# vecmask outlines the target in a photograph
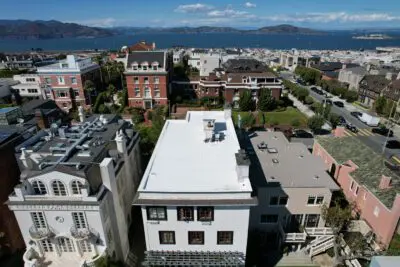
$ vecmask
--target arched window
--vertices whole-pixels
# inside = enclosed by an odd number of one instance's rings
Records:
[[[52,187],[54,195],[59,196],[66,196],[67,194],[66,188],[64,184],[60,181],[57,180],[52,182]]]
[[[48,194],[47,193],[47,191],[45,186],[43,182],[39,181],[38,182],[37,180],[32,182],[32,186],[34,190],[35,194],[42,195]]]
[[[71,188],[72,186],[72,194],[77,195],[83,194],[81,192],[82,187],[83,189],[83,185],[80,181],[74,180],[76,181],[72,181]]]

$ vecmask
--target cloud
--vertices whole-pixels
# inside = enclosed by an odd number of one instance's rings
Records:
[[[93,27],[103,27],[107,28],[108,27],[112,27],[116,26],[116,19],[110,17],[110,18],[89,19],[88,20],[76,21],[72,21],[70,22],[75,23]]]
[[[255,8],[256,6],[256,4],[249,2],[247,2],[243,5],[247,8]]]
[[[255,15],[248,13],[250,12],[235,10],[229,7],[224,10],[214,10],[207,13],[208,16],[210,17],[233,18],[250,18],[255,17]]]
[[[382,22],[395,21],[400,20],[400,16],[394,16],[387,13],[361,13],[351,14],[344,12],[330,12],[326,13],[316,13],[294,14],[290,15],[286,14],[270,16],[263,17],[263,19],[271,21],[288,22],[303,22],[322,23],[337,22],[342,23],[373,22]]]
[[[184,13],[199,13],[206,12],[212,9],[213,7],[209,5],[198,3],[195,4],[181,5],[180,5],[174,10],[175,12]]]

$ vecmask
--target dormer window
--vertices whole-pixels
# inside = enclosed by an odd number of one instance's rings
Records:
[[[248,77],[244,76],[242,78],[242,83],[246,83],[247,82],[247,78]]]
[[[159,65],[159,63],[155,61],[155,62],[152,63],[152,68],[153,70],[157,70]]]
[[[39,181],[33,181],[32,184],[32,186],[34,190],[35,194],[42,195],[48,194],[47,193],[47,191],[45,186],[43,182]]]
[[[138,63],[136,62],[135,61],[132,65],[132,69],[134,70],[138,70]]]
[[[142,70],[147,71],[148,69],[148,62],[144,62],[140,65],[142,66]]]
[[[72,194],[77,195],[83,194],[82,193],[82,188],[84,188],[83,184],[79,181],[73,181],[71,185],[72,190]]]

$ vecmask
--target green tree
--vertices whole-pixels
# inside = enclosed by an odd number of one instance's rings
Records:
[[[387,102],[385,97],[383,96],[379,96],[374,103],[375,109],[376,112],[381,115],[384,113],[385,105],[386,107],[386,102]]]
[[[335,87],[331,90],[332,94],[333,94],[342,98],[345,97],[346,94],[348,90],[346,88],[342,87]]]
[[[262,111],[270,111],[275,109],[277,104],[275,100],[272,95],[271,90],[267,88],[262,88],[260,92],[260,95],[258,103],[258,109]]]
[[[348,90],[347,90],[344,96],[347,102],[352,103],[352,102],[357,101],[358,97],[358,93],[356,91]]]
[[[304,104],[311,105],[314,103],[314,99],[310,96],[308,96],[306,97],[304,102],[306,103]]]
[[[250,112],[249,112],[245,114],[242,114],[241,119],[241,127],[247,130],[254,126],[256,121],[256,119],[254,115]]]
[[[321,130],[322,126],[324,125],[325,121],[324,117],[323,117],[319,115],[315,115],[308,119],[308,123],[307,123],[309,128],[314,132]]]
[[[253,99],[252,98],[251,92],[249,90],[245,90],[241,93],[239,101],[239,107],[240,111],[254,111],[255,109],[255,103]]]
[[[145,110],[142,108],[136,108],[136,107],[131,109],[132,119],[133,124],[136,125],[141,123],[145,121],[144,114],[145,114]]]
[[[305,88],[299,88],[296,93],[298,100],[304,102],[307,96],[309,96],[309,91]]]
[[[114,104],[114,100],[113,96],[116,90],[115,86],[113,84],[109,84],[107,87],[107,92],[106,90],[107,97],[110,102],[110,99],[113,104]]]
[[[335,113],[330,113],[329,117],[329,121],[331,124],[333,129],[337,129],[336,128],[339,124],[340,122],[339,115]]]
[[[86,80],[84,84],[84,90],[86,94],[89,101],[89,104],[91,107],[92,103],[92,95],[93,91],[95,91],[96,87],[95,89],[95,84],[90,80]]]

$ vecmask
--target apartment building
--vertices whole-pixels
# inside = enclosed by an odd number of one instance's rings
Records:
[[[292,50],[290,51],[286,51],[281,53],[280,58],[280,65],[284,68],[289,69],[287,70],[293,71],[295,70],[297,66],[310,67],[312,63],[313,64],[317,64],[319,63],[321,58],[318,56],[301,53],[298,53],[300,52],[296,50]]]
[[[366,68],[359,66],[360,67],[347,68],[341,69],[339,72],[338,80],[341,82],[348,84],[348,88],[351,90],[358,91],[360,82],[368,72],[367,72]]]
[[[152,109],[157,105],[168,105],[168,94],[171,70],[173,66],[172,55],[166,52],[160,51],[135,51],[128,55],[125,74],[128,91],[128,99],[130,107],[141,107],[145,109]]]
[[[329,206],[333,191],[340,189],[326,171],[323,161],[310,153],[306,146],[302,143],[290,143],[282,132],[256,132],[248,136],[248,151],[251,161],[250,176],[253,187],[257,193],[258,205],[251,208],[250,230],[259,232],[272,246],[278,246],[284,243],[295,245],[299,250],[303,247],[307,240],[314,239],[307,247],[311,256],[326,250],[332,243],[333,238],[331,229],[325,227],[325,223],[321,215],[321,207],[325,204]]]
[[[44,85],[40,83],[40,77],[36,74],[23,74],[21,75],[14,75],[13,78],[15,81],[19,82],[18,84],[11,86],[13,90],[19,94],[22,97],[45,98],[46,98],[44,87]]]
[[[350,137],[318,137],[314,144],[313,153],[323,159],[325,163],[325,169],[329,171],[331,175],[340,186],[348,201],[355,204],[355,212],[359,218],[365,221],[371,228],[374,234],[376,243],[383,247],[387,247],[391,240],[395,232],[399,230],[400,202],[400,179],[398,173],[398,163],[389,161],[376,153],[371,149],[356,138]]]
[[[50,65],[38,68],[37,72],[40,78],[40,82],[45,88],[45,97],[54,100],[58,106],[68,112],[72,108],[81,106],[84,108],[88,108],[91,106],[89,93],[84,91],[84,86],[86,81],[91,80],[97,87],[100,81],[100,66],[92,62],[91,58],[79,58],[74,55],[67,55],[66,59]]]
[[[257,201],[252,195],[252,189],[249,179],[249,160],[245,153],[240,148],[231,117],[231,111],[189,111],[185,120],[168,120],[165,124],[142,180],[133,205],[141,205],[147,251],[144,266],[155,266],[161,263],[167,266],[187,266],[194,262],[203,266],[244,266],[246,252],[250,207],[256,205]]]
[[[27,248],[23,256],[26,267],[56,266],[93,266],[103,257],[108,256],[115,260],[126,261],[130,248],[127,232],[132,221],[131,204],[141,177],[139,138],[138,133],[134,132],[131,125],[115,115],[96,115],[86,118],[80,107],[81,123],[70,126],[53,124],[49,130],[42,130],[15,148],[19,166],[21,170],[20,183],[14,188],[14,192],[9,196],[7,204],[14,213]]]

